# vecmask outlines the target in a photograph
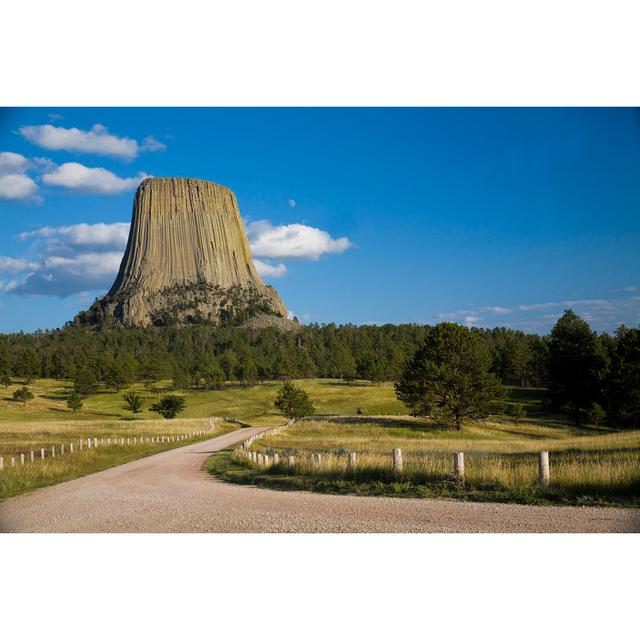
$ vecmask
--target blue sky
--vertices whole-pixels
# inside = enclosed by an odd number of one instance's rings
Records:
[[[640,322],[640,113],[632,109],[439,109],[359,108],[313,109],[56,108],[0,109],[0,332],[59,327],[110,286],[124,248],[135,186],[145,175],[196,177],[221,183],[235,191],[262,274],[280,292],[289,309],[306,322],[383,323],[456,321],[472,326],[508,326],[541,333],[548,331],[564,308],[572,307],[600,331]]]

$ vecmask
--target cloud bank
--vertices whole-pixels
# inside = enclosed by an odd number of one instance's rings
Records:
[[[30,256],[18,258],[0,257],[0,275],[15,276],[8,280],[0,280],[0,291],[21,295],[50,295],[62,297],[81,292],[105,290],[111,285],[117,273],[127,241],[129,224],[120,222],[111,224],[82,224],[57,227],[44,227],[35,231],[21,233],[16,239],[20,242],[31,241]]]
[[[621,323],[636,327],[640,322],[640,295],[620,298],[602,299],[568,299],[560,301],[552,301],[521,304],[510,307],[492,306],[470,308],[437,314],[430,322],[456,322],[469,326],[492,328],[496,326],[502,326],[527,332],[547,333],[567,309],[571,308],[591,325],[592,329],[599,331],[614,331]]]

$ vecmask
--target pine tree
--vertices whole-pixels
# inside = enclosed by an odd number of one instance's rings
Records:
[[[315,410],[314,406],[306,391],[290,382],[285,382],[279,391],[274,402],[275,407],[281,411],[288,419],[297,418],[313,414]]]
[[[186,405],[186,402],[184,397],[172,395],[168,395],[163,397],[160,401],[152,405],[149,410],[160,414],[166,419],[173,419],[176,415],[184,410]]]
[[[479,335],[465,327],[451,323],[442,323],[433,328],[428,334],[424,344],[409,363],[403,376],[408,386],[397,386],[396,393],[403,402],[409,400],[414,408],[420,403],[433,413],[452,420],[457,430],[462,429],[462,419],[467,416],[476,417],[487,413],[491,402],[503,396],[502,387],[494,374],[489,372],[491,361],[489,352]]]
[[[68,408],[72,410],[74,413],[78,410],[82,408],[83,403],[79,394],[75,392],[72,392],[66,402]]]
[[[549,392],[553,405],[559,408],[568,405],[572,410],[576,427],[581,427],[581,412],[590,408],[599,397],[605,369],[605,358],[596,336],[585,321],[580,318],[571,310],[567,310],[557,322],[550,335],[548,358],[548,364],[550,380]]]
[[[140,395],[134,391],[131,391],[126,393],[122,396],[125,402],[126,409],[134,413],[140,413],[142,410],[143,401]]]
[[[29,389],[27,386],[23,386],[15,391],[13,394],[13,399],[18,402],[22,402],[25,407],[28,401],[33,399],[34,397],[33,393]]]

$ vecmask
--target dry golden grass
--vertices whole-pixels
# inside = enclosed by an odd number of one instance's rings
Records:
[[[576,435],[576,430],[569,427],[530,423],[517,425],[506,421],[480,421],[469,426],[462,432],[451,431],[432,423],[405,417],[381,417],[374,422],[371,418],[336,418],[332,421],[302,421],[289,429],[257,441],[251,449],[270,454],[280,453],[281,464],[266,471],[271,474],[293,474],[307,479],[315,487],[319,481],[357,483],[399,483],[412,486],[453,487],[461,495],[465,491],[490,492],[527,501],[539,496],[573,499],[590,497],[637,500],[640,496],[640,432],[584,432],[590,435]],[[546,489],[537,485],[537,451],[550,450],[551,483]],[[462,485],[454,475],[452,452],[465,451],[465,479]],[[402,448],[403,470],[401,475],[394,474],[391,451],[395,447]],[[237,453],[235,460],[247,469],[265,471]],[[348,466],[348,452],[356,452],[357,462],[355,469]],[[287,455],[294,455],[296,465],[291,470],[287,463]],[[321,464],[314,464],[313,453],[321,453]]]
[[[9,431],[6,424],[0,427],[0,454],[3,458],[4,469],[0,470],[0,499],[15,495],[30,490],[68,480],[199,440],[212,437],[208,430],[208,420],[200,419],[139,421],[134,423],[120,422],[84,422],[18,423]],[[237,429],[237,425],[224,422],[216,422],[214,433],[219,435]],[[190,435],[187,439],[162,442],[146,442],[147,438],[186,436]],[[88,448],[86,442],[89,437],[98,439],[99,446]],[[45,448],[45,460],[40,459],[40,448]],[[35,452],[35,462],[30,461],[30,451]],[[25,463],[21,464],[20,452],[25,454]],[[65,444],[65,454],[61,453],[60,444]],[[83,441],[83,449],[78,448],[80,437]],[[51,446],[55,446],[55,458],[51,454]],[[71,442],[74,446],[74,453],[69,452]],[[199,430],[204,435],[195,435]],[[16,464],[11,466],[11,457]]]

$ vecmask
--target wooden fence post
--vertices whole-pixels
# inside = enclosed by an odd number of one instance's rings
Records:
[[[291,456],[288,456],[288,466],[291,468],[295,466],[295,458],[293,455],[289,455]]]
[[[275,465],[279,464],[279,455],[278,453],[274,453],[273,458],[273,464]]]
[[[321,463],[322,458],[320,453],[316,454],[312,454],[312,459],[314,466],[319,467]]]
[[[400,448],[394,448],[392,452],[393,466],[395,474],[401,474],[403,470],[402,452]]]
[[[41,448],[41,459],[44,460],[45,458],[45,452],[44,448]]]
[[[4,461],[3,457],[0,456],[0,470],[3,470],[4,466]]]
[[[538,453],[538,481],[541,485],[546,486],[549,484],[550,479],[549,456],[549,451],[542,451]]]
[[[79,450],[82,451],[83,449],[83,441],[82,437],[79,441]]]
[[[87,448],[90,449],[91,447],[91,438],[88,438],[87,441]]]
[[[460,480],[464,479],[465,472],[464,463],[464,452],[457,452],[453,454],[454,469],[454,473]]]
[[[64,455],[65,451],[64,448],[64,444],[61,444],[61,455]]]
[[[263,462],[265,466],[268,466],[269,464],[269,456],[265,454],[263,458]]]
[[[74,452],[73,442],[71,442],[70,445],[70,454],[73,454]]]
[[[357,456],[356,452],[350,452],[348,458],[348,468],[352,470],[355,469],[357,462]]]
[[[33,464],[35,456],[34,453],[34,452],[32,449],[30,452],[30,460]]]
[[[55,446],[52,446],[51,449],[51,457],[54,458],[55,458]]]
[[[21,453],[20,455],[21,465],[24,465],[25,461],[25,457],[24,453]]]
[[[15,465],[15,458],[13,457],[11,457],[11,466],[14,467]]]

